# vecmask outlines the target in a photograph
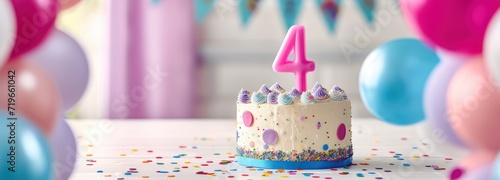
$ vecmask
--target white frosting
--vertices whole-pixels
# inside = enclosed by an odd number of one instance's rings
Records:
[[[348,99],[343,101],[327,101],[310,104],[295,103],[291,105],[263,104],[245,104],[237,103],[237,116],[238,146],[245,149],[259,152],[280,150],[289,152],[293,150],[301,152],[309,149],[319,151],[324,151],[323,147],[326,143],[330,149],[342,147],[346,147],[351,145],[351,104]],[[272,145],[268,145],[268,150],[264,149],[265,143],[262,138],[262,134],[265,129],[272,129],[276,131],[278,135],[278,141]],[[242,115],[246,111],[251,112],[254,118],[253,123],[249,128],[244,125]],[[337,129],[342,122],[346,128],[345,139],[339,140],[337,136]],[[249,146],[253,140],[254,147]],[[321,124],[318,130],[318,122]]]

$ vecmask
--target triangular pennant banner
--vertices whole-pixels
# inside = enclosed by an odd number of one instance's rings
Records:
[[[330,32],[334,32],[336,24],[337,17],[340,10],[340,8],[341,0],[316,0],[316,2],[319,7],[321,11],[321,13]]]
[[[303,0],[279,0],[279,5],[281,13],[283,17],[284,22],[287,30],[292,26],[294,25],[298,16]]]
[[[161,0],[151,0],[151,3],[155,5],[159,3],[160,3]]]
[[[209,13],[213,7],[215,3],[215,0],[196,0],[194,1],[195,5],[195,11],[196,21],[199,22],[203,21],[205,18]]]
[[[243,26],[246,26],[248,23],[251,17],[256,11],[260,2],[260,0],[238,0],[239,10],[240,13]]]
[[[356,0],[356,3],[358,7],[359,7],[362,12],[363,16],[366,18],[369,23],[372,23],[374,19],[376,3],[375,0]]]

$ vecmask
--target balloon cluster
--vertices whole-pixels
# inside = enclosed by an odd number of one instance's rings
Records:
[[[421,39],[400,39],[391,41],[378,47],[367,56],[360,73],[359,82],[362,100],[372,114],[378,118],[389,123],[400,125],[409,125],[425,120],[436,130],[446,137],[447,142],[465,148],[470,149],[472,153],[462,160],[450,174],[450,179],[479,179],[500,178],[500,158],[493,162],[500,149],[500,131],[496,129],[500,127],[500,57],[500,18],[500,1],[496,0],[400,0],[400,6],[408,24]]]
[[[84,51],[76,41],[65,33],[54,28],[54,24],[60,11],[75,5],[80,0],[6,0],[0,2],[0,90],[0,121],[7,125],[0,127],[0,162],[0,172],[2,179],[68,179],[73,169],[77,153],[77,149],[73,133],[64,118],[64,114],[74,106],[84,93],[88,80],[88,65]]]

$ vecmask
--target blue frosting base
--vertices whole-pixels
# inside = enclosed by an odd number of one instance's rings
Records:
[[[273,169],[319,169],[336,168],[341,167],[348,166],[352,164],[352,156],[342,161],[333,162],[331,161],[311,161],[301,162],[285,161],[281,161],[263,160],[244,157],[238,156],[238,163],[245,166],[250,166],[262,168]]]

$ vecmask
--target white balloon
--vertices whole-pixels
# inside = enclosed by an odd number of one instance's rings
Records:
[[[12,50],[15,41],[16,33],[16,22],[14,10],[11,1],[4,0],[0,0],[0,66],[1,68],[8,59]]]
[[[487,29],[484,42],[484,57],[488,68],[491,74],[492,74],[498,88],[499,87],[500,89],[500,10],[498,10],[490,22]]]

